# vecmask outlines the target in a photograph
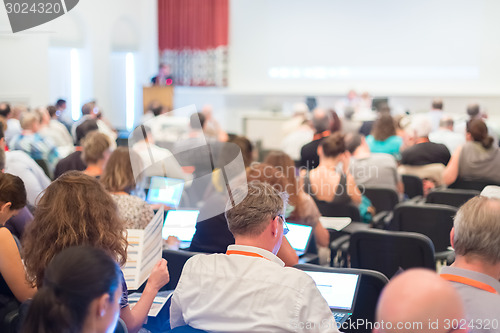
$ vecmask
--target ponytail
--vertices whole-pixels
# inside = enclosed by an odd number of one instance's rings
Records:
[[[486,149],[487,149],[491,148],[494,141],[493,137],[489,136],[486,136],[482,141],[482,146]]]

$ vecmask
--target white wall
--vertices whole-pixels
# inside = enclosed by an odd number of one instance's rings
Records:
[[[105,114],[114,124],[123,127],[125,115],[125,110],[114,109],[111,99],[113,83],[111,57],[112,51],[131,51],[135,53],[137,98],[136,103],[136,123],[142,113],[142,87],[158,69],[157,0],[86,0],[80,2],[73,10],[56,20],[24,32],[12,35],[5,10],[0,9],[0,99],[15,102],[24,102],[32,106],[45,105],[55,102],[54,96],[70,98],[56,91],[50,91],[50,81],[56,79],[49,71],[49,47],[76,47],[81,49],[82,89],[82,103],[93,98],[97,99]]]

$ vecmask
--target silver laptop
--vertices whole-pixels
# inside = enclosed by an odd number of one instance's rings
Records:
[[[197,219],[199,214],[199,210],[169,210],[166,216],[162,231],[162,238],[166,240],[170,236],[174,236],[178,238],[181,242],[179,247],[182,249],[189,248],[193,237],[196,231],[196,227]]]
[[[311,240],[312,228],[311,226],[302,225],[293,223],[287,222],[287,224],[289,231],[285,237],[286,237],[291,246],[296,252],[299,257],[305,254]]]
[[[304,271],[312,277],[315,282],[317,287],[329,306],[335,318],[336,322],[340,325],[343,323],[352,315],[359,287],[360,279],[360,274],[327,272],[313,271]]]

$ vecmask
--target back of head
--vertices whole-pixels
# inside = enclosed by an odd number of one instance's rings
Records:
[[[111,155],[108,160],[103,174],[101,178],[102,183],[106,189],[111,192],[119,192],[123,191],[129,193],[136,188],[136,180],[134,176],[134,170],[142,170],[142,161],[140,157],[136,152],[125,147],[118,147]]]
[[[47,110],[49,114],[50,117],[52,118],[56,115],[57,111],[57,107],[55,106],[49,105],[51,106],[47,106]]]
[[[277,191],[282,192],[286,192],[288,185],[288,181],[284,174],[280,170],[268,164],[264,163],[253,163],[247,170],[247,181],[250,182],[254,181],[263,182],[269,184],[274,187]]]
[[[195,113],[190,116],[190,127],[193,129],[197,130],[201,130],[204,128],[205,120],[206,122],[206,117],[203,113],[199,112],[197,113]]]
[[[291,157],[282,151],[271,151],[266,157],[263,163],[272,166],[282,173],[285,178],[286,178],[288,183],[284,189],[290,196],[290,204],[296,207],[294,208],[298,210],[298,193],[299,189],[296,174],[295,162],[291,158]]]
[[[439,126],[443,128],[447,128],[453,130],[454,125],[454,121],[451,117],[447,116],[443,116],[440,121]]]
[[[82,145],[83,149],[82,156],[83,161],[88,165],[91,164],[95,164],[99,161],[105,157],[105,153],[110,147],[110,141],[107,135],[97,131],[92,131],[86,135],[83,141]]]
[[[457,256],[466,256],[479,258],[483,261],[493,264],[500,264],[500,248],[498,244],[500,237],[500,199],[477,196],[464,204],[457,213],[454,219],[454,229],[453,246]]]
[[[11,109],[10,104],[6,103],[0,103],[0,116],[6,118],[7,118],[11,111]]]
[[[371,134],[372,134],[375,140],[380,141],[384,141],[388,138],[392,136],[396,135],[396,130],[393,118],[389,113],[381,113],[380,115],[374,123]]]
[[[0,147],[0,173],[2,173],[5,168],[6,159],[4,147]]]
[[[408,128],[408,131],[409,129],[411,135],[417,138],[427,138],[432,131],[432,125],[429,118],[424,115],[418,115],[414,117],[413,118]]]
[[[21,115],[20,124],[22,129],[25,130],[32,130],[34,126],[40,122],[40,119],[38,115],[34,112],[25,112]]]
[[[23,181],[17,176],[7,173],[0,173],[0,206],[10,202],[10,210],[18,210],[22,208],[26,205],[27,200],[27,196],[25,187]]]
[[[42,288],[38,290],[31,304],[23,326],[23,332],[81,332],[89,312],[89,307],[93,301],[105,295],[109,295],[109,302],[116,302],[121,295],[114,294],[120,289],[121,281],[120,269],[114,260],[107,254],[101,250],[90,247],[70,247],[56,255],[51,261],[47,267]]]
[[[81,145],[81,141],[89,132],[93,131],[97,131],[98,129],[97,121],[94,119],[90,119],[85,121],[76,128],[76,141],[77,145]]]
[[[480,114],[480,108],[479,104],[475,104],[475,103],[473,104],[469,104],[467,107],[466,111],[470,118],[474,118],[479,116]]]
[[[450,331],[445,325],[446,321],[460,320],[464,319],[464,311],[460,297],[451,284],[441,278],[434,271],[422,269],[410,269],[393,278],[384,289],[379,299],[376,313],[377,321],[381,327],[375,331],[382,332],[426,332],[443,333]],[[430,324],[435,322],[437,327]]]
[[[248,167],[253,161],[253,146],[250,140],[247,138],[243,136],[237,136],[228,141],[235,144],[240,148],[242,155],[245,167]]]
[[[494,141],[492,137],[488,135],[488,129],[485,123],[480,119],[472,119],[467,122],[466,130],[467,128],[467,133],[469,133],[475,142],[481,143],[483,147],[487,149],[491,148]]]
[[[23,255],[27,272],[31,282],[38,286],[42,285],[46,267],[52,258],[67,247],[87,245],[99,248],[111,255],[120,264],[124,264],[126,259],[126,240],[124,235],[125,231],[123,221],[119,218],[115,202],[100,183],[95,178],[78,171],[69,171],[58,178],[47,187],[37,206],[32,223],[28,226],[23,239]]]
[[[58,99],[55,105],[57,108],[61,108],[61,107],[65,106],[66,102],[66,100],[62,99]]]
[[[329,112],[331,116],[332,122],[332,124],[330,130],[332,133],[343,130],[342,129],[342,123],[340,118],[334,109],[330,109]]]
[[[350,152],[352,155],[356,150],[357,148],[361,146],[363,138],[364,137],[360,134],[348,134],[345,139],[346,145],[346,150]]]
[[[443,103],[442,99],[434,99],[432,102],[432,109],[437,110],[442,110],[443,108]]]
[[[88,102],[83,105],[81,109],[82,115],[87,115],[92,114],[95,106],[95,102]]]
[[[345,138],[343,134],[337,132],[332,134],[326,138],[321,142],[321,148],[322,146],[324,156],[334,158],[346,151],[346,147]]]
[[[312,120],[316,133],[321,133],[330,130],[330,127],[332,119],[331,113],[323,109],[318,108],[313,111],[313,118]]]
[[[234,236],[247,236],[254,237],[260,235],[266,228],[270,219],[280,215],[284,214],[287,201],[287,197],[286,193],[281,193],[275,187],[263,182],[254,181],[248,183],[248,188],[238,188],[233,192],[233,196],[239,204],[232,207],[230,200],[226,206],[226,217],[229,229]]]

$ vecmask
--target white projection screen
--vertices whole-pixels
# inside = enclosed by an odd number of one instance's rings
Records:
[[[237,0],[231,2],[230,43],[230,87],[235,90],[268,93],[344,93],[350,88],[369,91],[373,94],[446,95],[474,94],[478,95],[499,94],[500,87],[500,21],[497,17],[500,12],[500,1],[491,0],[254,0]]]

